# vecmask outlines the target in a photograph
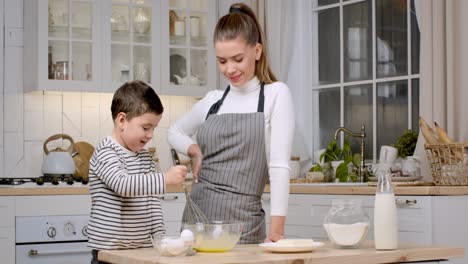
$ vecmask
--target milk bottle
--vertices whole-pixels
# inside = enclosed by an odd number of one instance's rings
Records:
[[[386,164],[379,164],[376,173],[378,180],[377,189],[375,198],[374,215],[374,234],[375,246],[377,250],[393,250],[398,248],[398,232],[397,211],[395,199],[395,196],[391,182],[390,166]]]

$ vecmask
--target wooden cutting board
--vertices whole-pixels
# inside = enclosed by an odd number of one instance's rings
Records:
[[[89,167],[89,163],[92,155],[94,151],[94,148],[90,143],[82,141],[79,141],[74,143],[74,147],[77,154],[73,157],[75,162],[76,169],[74,177],[77,178],[81,179],[83,181],[88,182]]]

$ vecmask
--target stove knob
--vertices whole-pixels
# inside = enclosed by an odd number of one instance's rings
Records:
[[[42,178],[38,178],[37,177],[36,182],[38,185],[43,185],[44,183],[44,179]]]
[[[56,235],[56,229],[55,227],[51,227],[47,230],[47,234],[50,238],[54,238]]]
[[[69,223],[65,223],[64,228],[64,235],[67,236],[71,236],[76,235],[75,226],[71,223],[67,222]]]
[[[86,237],[88,236],[88,230],[87,226],[84,226],[82,230],[82,235]]]
[[[50,182],[54,185],[58,185],[59,183],[59,179],[57,177],[53,177],[52,181]]]
[[[69,185],[73,185],[74,183],[74,181],[72,177],[68,177],[66,181],[67,184]]]

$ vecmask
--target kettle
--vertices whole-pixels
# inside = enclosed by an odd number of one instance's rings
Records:
[[[42,173],[45,175],[73,175],[75,172],[75,164],[72,156],[75,151],[74,148],[74,142],[72,138],[68,135],[64,134],[57,134],[49,137],[45,142],[43,148],[46,155],[43,161],[42,166]],[[62,138],[70,141],[70,146],[66,150],[59,148],[53,150],[49,150],[46,144],[53,140],[61,139]]]

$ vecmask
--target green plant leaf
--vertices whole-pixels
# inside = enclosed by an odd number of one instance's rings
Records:
[[[336,170],[335,177],[336,178],[338,178],[340,182],[348,182],[348,177],[349,175],[348,170],[348,166],[349,162],[345,162],[347,161],[344,162],[340,164],[339,165]]]
[[[309,172],[322,172],[323,170],[320,164],[316,164],[316,165],[309,169]]]
[[[355,153],[353,156],[352,161],[353,165],[358,168],[359,168],[361,160],[361,155],[359,153]]]
[[[406,130],[403,134],[398,137],[394,146],[398,149],[398,153],[399,157],[404,158],[407,156],[409,156],[413,155],[414,151],[415,150],[418,137],[418,134],[414,132],[411,130]]]

